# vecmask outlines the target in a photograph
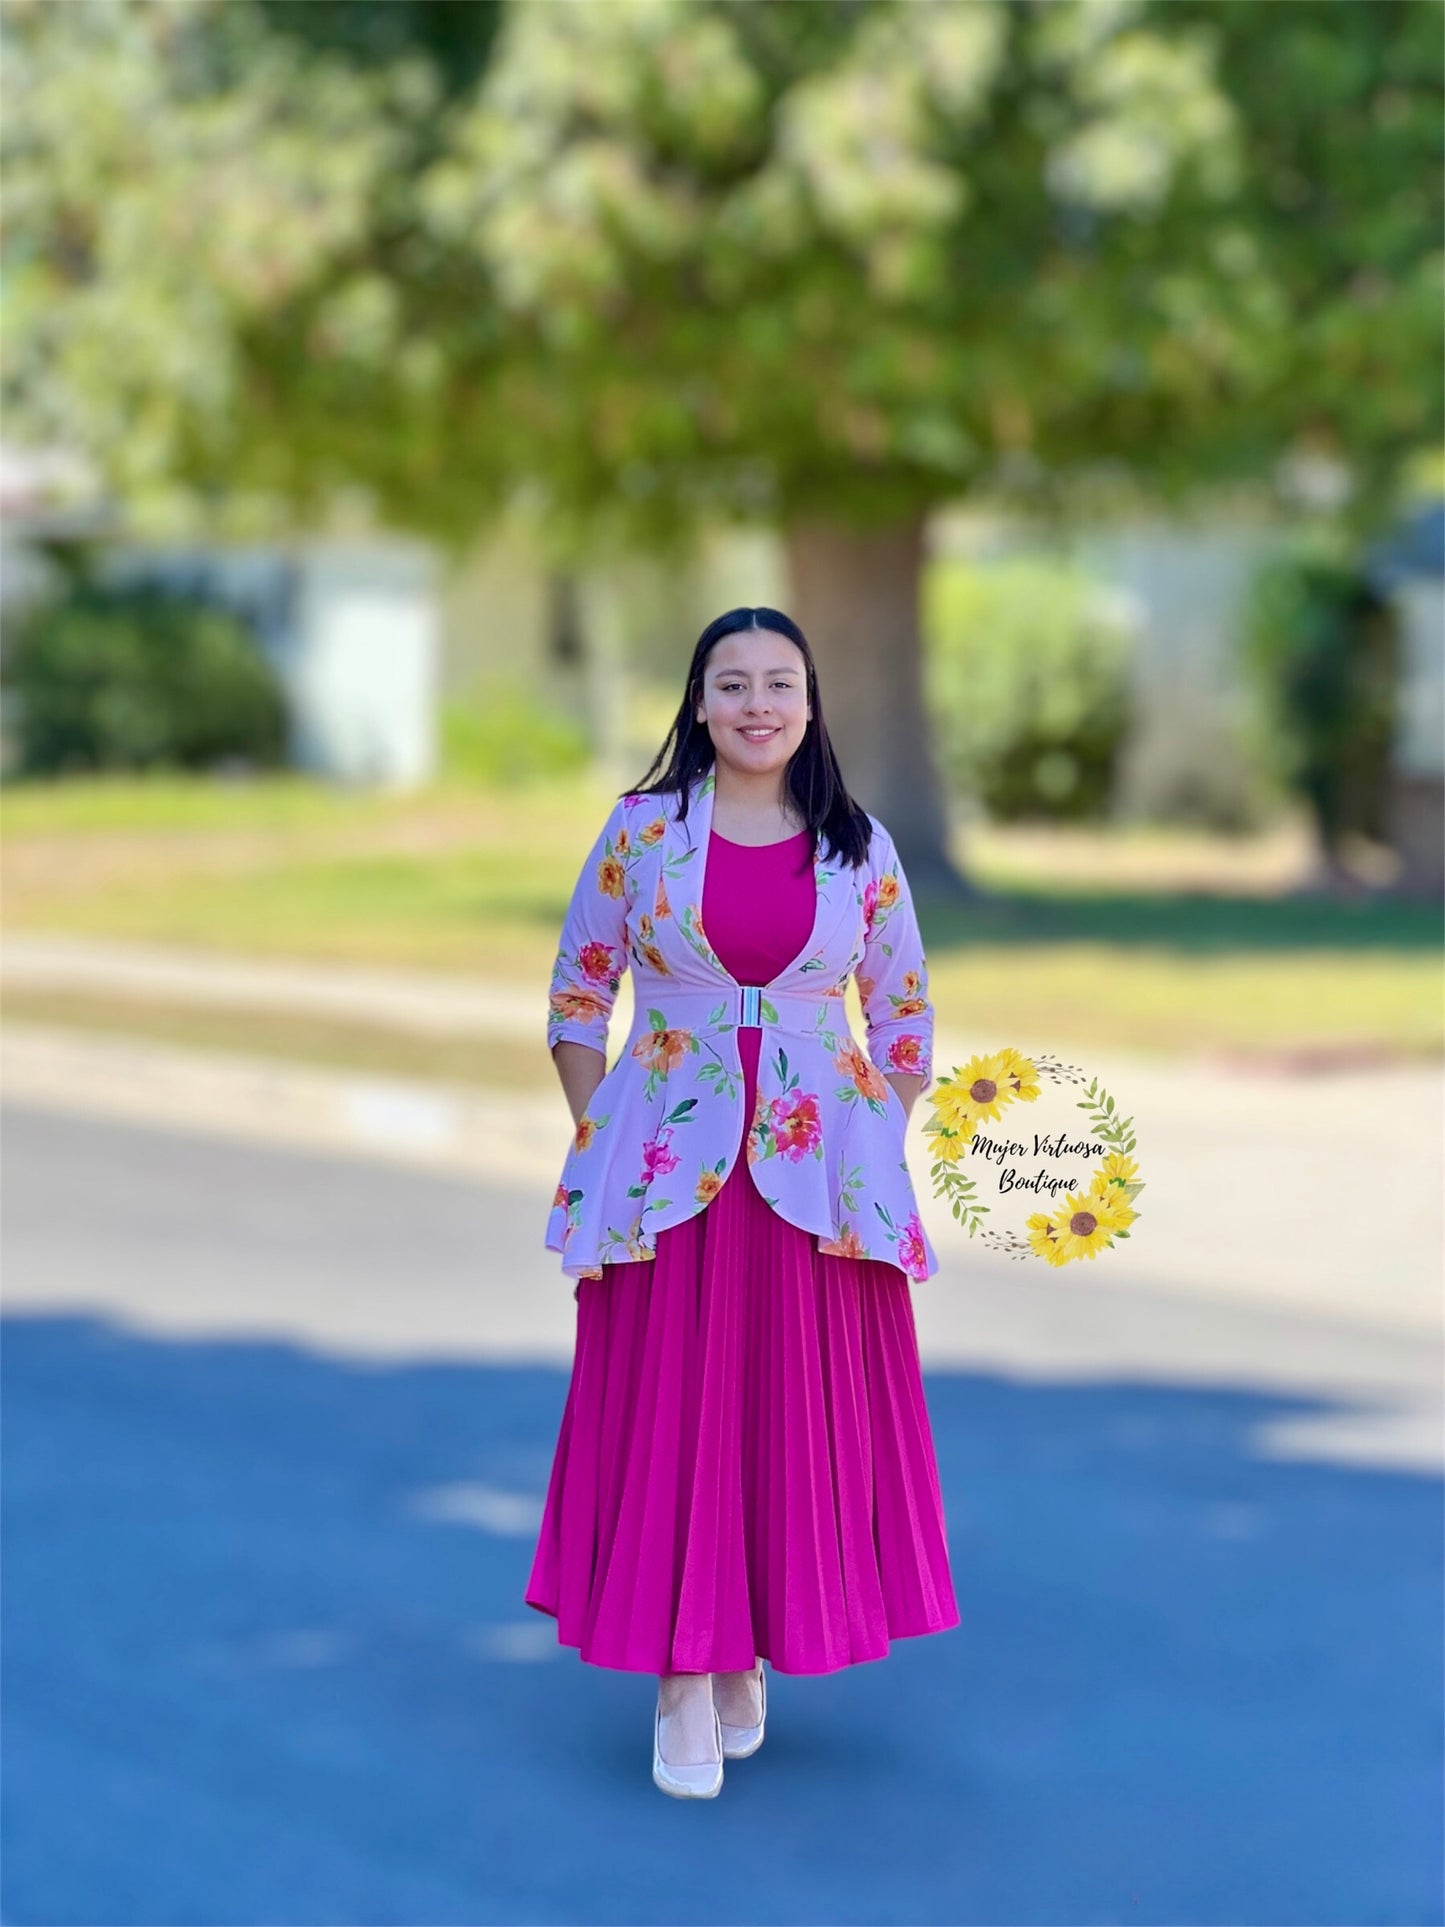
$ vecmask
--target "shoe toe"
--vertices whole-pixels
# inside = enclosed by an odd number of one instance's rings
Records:
[[[680,1765],[672,1765],[662,1759],[660,1745],[660,1708],[655,1714],[653,1777],[660,1789],[678,1797],[712,1798],[720,1791],[723,1778],[723,1762],[726,1756],[722,1746],[722,1727],[714,1708],[714,1728],[720,1755],[719,1761]]]
[[[715,1764],[671,1766],[664,1763],[663,1770],[666,1777],[672,1784],[685,1788],[690,1792],[701,1795],[711,1791],[718,1779],[718,1768]]]

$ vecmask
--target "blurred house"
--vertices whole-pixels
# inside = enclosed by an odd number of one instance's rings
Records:
[[[1026,524],[967,508],[938,518],[933,550],[982,565],[1017,557],[1049,558],[1084,571],[1108,590],[1125,616],[1131,640],[1128,675],[1133,728],[1121,754],[1110,814],[1119,822],[1172,818],[1228,823],[1255,783],[1247,746],[1247,691],[1242,687],[1234,652],[1242,603],[1257,567],[1282,544],[1282,536],[1249,513],[1219,509],[1197,520],[1138,515],[1115,525],[1071,524],[1050,541]]]
[[[11,450],[0,451],[0,631],[21,608],[59,586],[55,552],[89,550],[97,576],[116,584],[149,583],[227,607],[245,621],[285,688],[290,718],[289,758],[295,766],[339,782],[410,788],[436,774],[441,643],[436,558],[427,546],[388,537],[303,539],[286,545],[151,545],[131,539],[80,466],[58,454]]]
[[[75,464],[59,456],[0,451],[0,609],[44,589],[43,544],[54,539],[104,543],[107,569],[118,578],[150,577],[220,601],[244,617],[281,676],[292,706],[294,762],[338,781],[404,786],[426,783],[438,772],[442,706],[484,707],[493,692],[515,691],[580,723],[603,769],[620,783],[634,778],[662,740],[678,699],[677,680],[698,632],[720,611],[743,601],[788,606],[784,545],[768,530],[704,530],[687,559],[626,560],[575,575],[553,566],[526,521],[499,521],[461,559],[447,563],[424,545],[380,535],[315,538],[277,546],[158,549],[127,541],[94,490],[77,489]],[[1112,811],[1117,821],[1186,815],[1224,822],[1254,782],[1236,645],[1242,602],[1257,567],[1289,541],[1291,529],[1220,509],[1204,521],[1139,516],[1120,526],[1075,528],[1050,549],[1034,531],[969,504],[934,516],[929,551],[983,564],[1013,555],[1054,553],[1088,569],[1128,607],[1134,640],[1130,669],[1134,730],[1122,757]],[[1393,819],[1404,887],[1440,892],[1445,851],[1445,637],[1445,504],[1425,508],[1370,556],[1372,576],[1400,614],[1402,663]]]
[[[1247,509],[1238,515],[1217,511],[1205,522],[1136,517],[1120,527],[1070,529],[1062,551],[1125,598],[1132,615],[1131,697],[1136,724],[1122,759],[1112,813],[1120,821],[1196,811],[1207,820],[1226,820],[1232,800],[1247,794],[1255,778],[1249,764],[1248,691],[1238,672],[1236,650],[1244,600],[1257,568],[1291,544],[1293,529],[1263,522]],[[1394,610],[1399,626],[1399,677],[1393,765],[1390,847],[1400,863],[1396,885],[1411,894],[1445,895],[1445,502],[1422,506],[1367,555],[1365,573]],[[981,561],[1041,550],[1036,534],[970,511],[942,519],[941,549]]]

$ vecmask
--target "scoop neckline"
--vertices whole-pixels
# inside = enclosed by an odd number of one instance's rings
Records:
[[[767,850],[785,847],[810,834],[810,829],[806,826],[786,838],[759,845],[745,844],[729,838],[715,829],[710,830],[710,834],[731,847],[740,849],[757,850]]]

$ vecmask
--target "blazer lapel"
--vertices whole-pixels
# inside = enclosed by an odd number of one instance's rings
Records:
[[[690,786],[687,819],[680,822],[675,809],[668,814],[660,887],[664,887],[678,930],[707,970],[728,984],[735,984],[706,937],[701,912],[715,795],[715,773],[711,768]],[[796,974],[843,976],[856,959],[857,944],[852,942],[848,955],[837,954],[829,947],[845,918],[858,912],[862,893],[855,873],[839,861],[824,861],[821,837],[814,851],[815,915],[808,943],[770,983],[780,983]]]

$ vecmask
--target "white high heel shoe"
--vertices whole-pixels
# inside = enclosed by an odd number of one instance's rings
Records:
[[[654,1724],[653,1780],[660,1789],[673,1797],[690,1798],[713,1798],[721,1791],[724,1773],[721,1723],[714,1707],[713,1712],[714,1729],[720,1757],[717,1762],[673,1766],[663,1760],[660,1749],[660,1731],[661,1707],[659,1695]]]
[[[725,1759],[748,1757],[762,1745],[766,1721],[766,1691],[764,1671],[760,1660],[757,1677],[761,1699],[760,1717],[757,1725],[739,1726],[719,1721],[722,1740],[722,1751]]]

